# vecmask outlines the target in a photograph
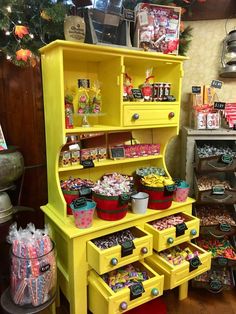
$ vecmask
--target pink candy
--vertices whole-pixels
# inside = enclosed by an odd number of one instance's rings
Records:
[[[151,225],[158,230],[163,230],[177,225],[178,224],[183,223],[185,221],[185,217],[184,217],[180,215],[172,215],[167,217],[151,222]]]

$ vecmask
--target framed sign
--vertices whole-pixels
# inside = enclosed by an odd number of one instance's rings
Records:
[[[125,152],[124,147],[111,147],[109,148],[110,154],[110,158],[113,159],[120,159],[125,158]]]
[[[7,148],[6,142],[4,136],[1,126],[0,124],[0,152],[2,150],[6,150]]]

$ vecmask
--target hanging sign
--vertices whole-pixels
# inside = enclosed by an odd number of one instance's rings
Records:
[[[226,103],[224,102],[214,102],[214,109],[220,110],[224,110],[225,108]]]
[[[216,88],[221,89],[221,88],[223,84],[223,82],[218,80],[212,80],[211,84],[211,88],[212,87]]]
[[[200,94],[201,92],[201,86],[192,86],[192,93],[195,94]]]

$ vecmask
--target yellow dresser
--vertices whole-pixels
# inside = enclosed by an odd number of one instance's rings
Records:
[[[67,214],[67,206],[60,187],[60,180],[65,180],[72,176],[96,181],[105,173],[117,172],[130,175],[139,167],[156,167],[163,168],[168,173],[165,162],[166,147],[171,138],[178,135],[181,98],[181,88],[183,72],[182,68],[185,57],[128,49],[116,48],[107,46],[93,45],[57,40],[42,48],[41,53],[43,80],[47,158],[48,190],[48,203],[41,207],[45,215],[45,221],[51,226],[52,236],[57,246],[58,286],[69,302],[71,314],[87,314],[88,309],[95,314],[114,314],[126,311],[163,294],[163,287],[172,288],[180,283],[180,299],[187,298],[187,283],[177,278],[172,285],[168,270],[160,266],[166,264],[156,261],[153,249],[159,250],[191,239],[198,235],[199,229],[199,221],[191,216],[193,199],[189,198],[183,203],[173,202],[170,208],[165,210],[154,210],[148,209],[144,215],[134,214],[129,210],[125,218],[115,221],[106,221],[98,218],[95,212],[92,227],[85,229],[79,229],[75,227],[73,216]],[[59,156],[69,134],[77,136],[101,132],[107,135],[113,132],[119,133],[125,131],[132,132],[132,136],[140,143],[160,144],[160,154],[130,158],[95,161],[93,168],[85,168],[81,165],[59,166]],[[89,117],[90,127],[81,127],[82,117],[74,114],[74,128],[66,130],[64,99],[67,86],[73,86],[78,79],[87,79],[100,82],[102,99],[102,114]],[[164,102],[129,102],[123,100],[123,83],[124,73],[128,73],[133,79],[132,83],[136,87],[140,86],[144,81],[147,68],[152,68],[152,73],[158,82],[168,82],[171,86],[171,92],[175,97],[176,101]],[[101,277],[108,272],[121,267],[130,263],[134,263],[149,274],[149,279],[143,282],[142,290],[134,299],[131,295],[129,289],[125,288],[115,294]],[[134,248],[128,256],[122,256],[120,247],[115,247],[102,251],[94,245],[93,240],[129,228],[135,233]],[[174,230],[169,230],[165,232],[155,232],[148,223],[155,220],[181,212],[188,216],[188,232],[179,238],[175,238]],[[203,272],[207,266],[207,261],[201,269]],[[189,274],[185,280],[191,279]]]

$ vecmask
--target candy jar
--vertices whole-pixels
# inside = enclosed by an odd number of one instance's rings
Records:
[[[73,96],[69,95],[68,94],[65,98],[65,123],[66,129],[70,129],[74,127],[73,118],[74,109],[73,104]]]

